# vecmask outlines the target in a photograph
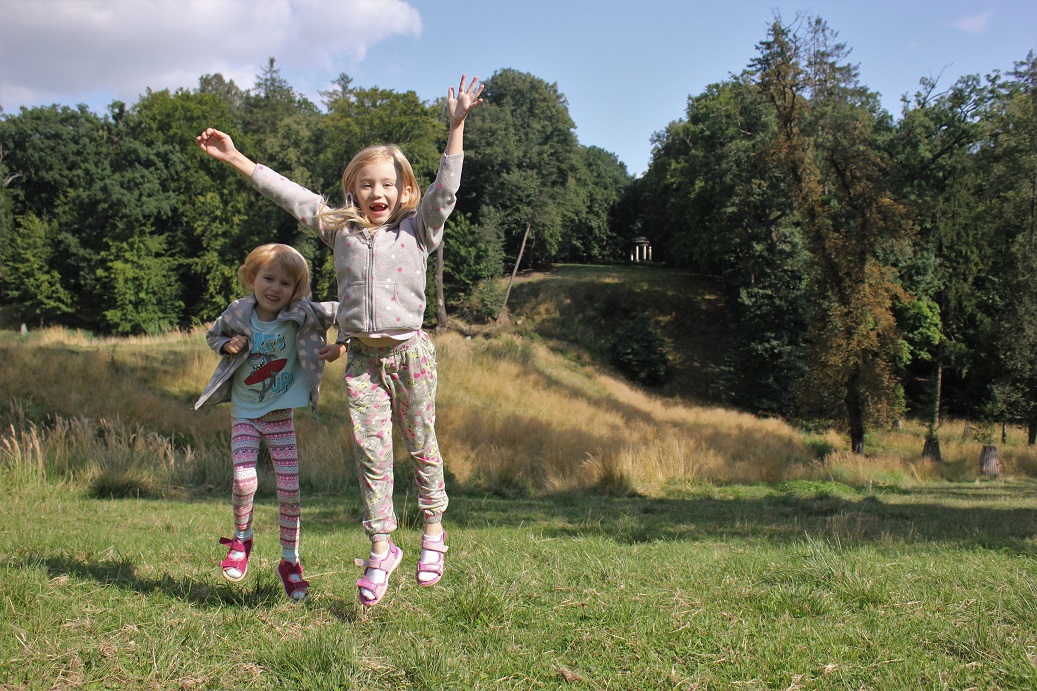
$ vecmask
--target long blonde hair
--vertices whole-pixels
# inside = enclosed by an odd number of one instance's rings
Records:
[[[401,188],[410,190],[407,200],[401,202],[396,210],[387,221],[388,226],[398,222],[405,216],[417,209],[420,202],[420,191],[411,165],[399,146],[392,144],[381,144],[365,147],[350,161],[342,175],[342,182],[345,206],[335,209],[322,210],[317,214],[326,229],[339,230],[355,224],[368,229],[375,227],[355,204],[352,191],[361,168],[377,161],[388,160],[393,162]]]
[[[293,282],[293,292],[288,302],[289,305],[310,294],[310,272],[305,258],[295,249],[287,245],[276,243],[269,243],[257,247],[248,254],[244,262],[238,269],[237,276],[240,283],[248,292],[252,292],[256,277],[262,269],[271,264],[277,264]]]

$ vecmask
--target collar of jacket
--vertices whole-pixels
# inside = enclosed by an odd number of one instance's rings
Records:
[[[256,299],[253,294],[233,302],[227,309],[227,320],[234,330],[247,333],[251,331],[251,316],[256,304]],[[299,299],[283,309],[278,314],[277,321],[289,320],[304,324],[308,312],[313,312],[307,296]]]

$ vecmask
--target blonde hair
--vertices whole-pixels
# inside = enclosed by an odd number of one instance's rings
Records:
[[[370,146],[362,150],[350,161],[342,175],[342,183],[345,206],[339,209],[321,210],[318,214],[325,228],[332,230],[339,230],[354,224],[367,228],[375,227],[355,204],[352,191],[361,168],[375,162],[386,160],[393,162],[402,189],[410,189],[407,201],[401,201],[398,207],[388,220],[386,224],[391,225],[398,222],[404,217],[417,209],[420,202],[420,195],[417,181],[410,163],[400,148],[393,144],[379,144]]]
[[[293,292],[288,302],[289,305],[306,296],[310,293],[310,272],[305,258],[295,249],[287,245],[276,243],[269,243],[257,247],[248,254],[244,262],[238,269],[237,276],[240,283],[248,292],[252,292],[255,280],[260,271],[269,265],[274,264],[281,268],[293,282]]]

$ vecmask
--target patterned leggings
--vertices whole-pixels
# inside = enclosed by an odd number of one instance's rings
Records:
[[[280,541],[283,549],[294,551],[297,555],[300,527],[300,491],[298,475],[298,460],[296,436],[294,425],[294,409],[274,410],[257,419],[232,418],[232,439],[233,479],[232,500],[235,528],[242,532],[249,530],[252,523],[254,498],[257,487],[257,464],[261,441],[265,438],[272,459],[280,508]]]
[[[365,510],[363,525],[366,534],[371,537],[387,535],[397,528],[397,518],[393,509],[393,463],[392,432],[394,422],[414,463],[418,490],[418,503],[426,523],[440,522],[448,503],[444,480],[443,462],[435,433],[437,373],[435,348],[427,334],[419,332],[413,338],[397,346],[386,348],[367,347],[357,339],[350,340],[345,373],[349,412],[353,427],[354,445],[361,491]]]

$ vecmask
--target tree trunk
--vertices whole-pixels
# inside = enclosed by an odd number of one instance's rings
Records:
[[[511,289],[518,270],[533,220],[531,216],[524,233],[515,265],[508,284],[501,308],[497,316],[497,321],[499,321],[505,312]]]
[[[981,475],[986,476],[1001,476],[1002,469],[998,455],[997,446],[985,445],[982,448],[979,461]]]
[[[1028,427],[1027,436],[1027,442],[1029,446],[1034,446],[1037,442],[1037,417],[1032,417],[1028,420],[1027,429]]]
[[[936,431],[940,425],[940,409],[942,393],[942,351],[936,355],[936,367],[934,379],[934,400],[931,420],[929,429],[923,445],[922,456],[936,462],[942,462],[938,436]]]
[[[444,245],[442,241],[436,251],[435,279],[436,283],[437,319],[436,331],[441,332],[448,328],[448,324],[449,320],[445,306],[444,285],[443,273],[444,267]]]
[[[934,434],[926,436],[922,452],[922,457],[927,458],[935,462],[942,462],[942,458],[939,444],[939,440]]]
[[[940,409],[942,393],[942,352],[937,354],[936,370],[935,375],[935,385],[931,432],[935,434],[935,430],[939,428],[940,424]]]
[[[864,408],[860,400],[860,372],[855,367],[847,381],[847,389],[845,399],[849,426],[851,450],[852,453],[864,455],[865,451],[864,440],[865,433]]]

